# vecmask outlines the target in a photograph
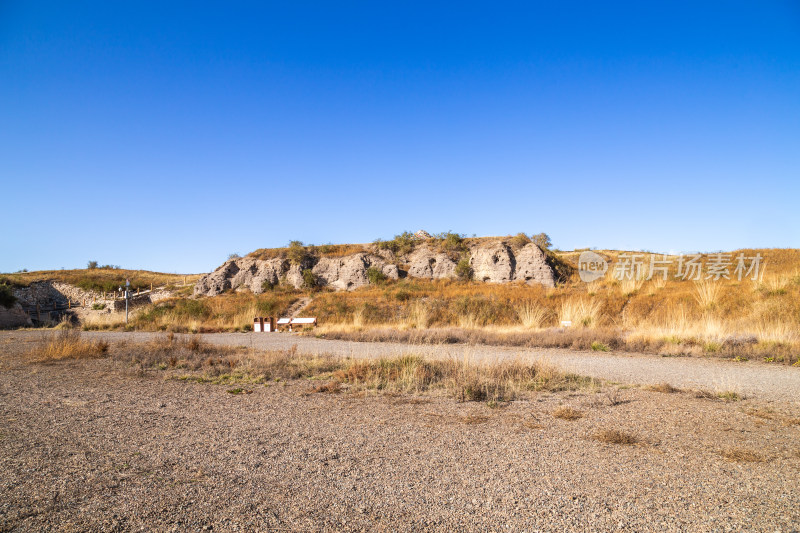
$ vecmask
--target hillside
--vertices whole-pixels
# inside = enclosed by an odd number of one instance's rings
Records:
[[[526,236],[471,239],[450,232],[433,238],[418,239],[405,232],[391,241],[379,241],[370,245],[340,245],[304,246],[296,241],[288,248],[258,250],[243,258],[232,258],[212,273],[199,279],[195,287],[195,296],[215,296],[225,291],[246,288],[257,295],[278,285],[289,285],[295,288],[330,288],[336,290],[352,290],[386,280],[411,279],[438,280],[442,279],[475,280],[493,283],[505,283],[517,281],[551,287],[555,285],[558,271],[553,257],[546,254]]]
[[[37,271],[0,274],[0,284],[4,284],[18,287],[26,287],[36,281],[56,281],[69,284],[86,291],[104,292],[112,292],[129,280],[133,290],[149,288],[151,286],[175,286],[194,283],[201,275],[195,274],[173,274],[154,272],[142,270],[131,270],[102,267],[104,268]]]

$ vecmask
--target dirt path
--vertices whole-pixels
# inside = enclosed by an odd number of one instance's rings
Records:
[[[310,304],[313,298],[307,297],[303,297],[298,300],[291,305],[287,311],[285,316],[289,318],[293,318],[298,317],[300,312]]]
[[[435,357],[469,358],[475,361],[489,361],[518,357],[528,361],[545,360],[564,370],[584,375],[630,384],[668,383],[676,387],[702,389],[714,392],[734,391],[741,395],[770,401],[800,403],[800,368],[751,361],[743,362],[715,359],[664,357],[643,354],[588,352],[559,349],[529,349],[486,346],[446,345],[413,345],[394,343],[368,343],[327,340],[285,333],[259,334],[247,333],[202,334],[204,341],[218,344],[253,347],[257,349],[286,349],[296,345],[299,351],[307,353],[330,353],[343,356],[362,357],[376,357],[415,353]],[[123,339],[144,340],[155,333],[138,333],[96,332],[90,334],[113,340]]]

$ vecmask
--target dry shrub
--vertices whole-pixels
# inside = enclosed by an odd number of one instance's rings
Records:
[[[593,435],[594,439],[604,443],[624,445],[632,445],[638,443],[639,439],[635,436],[621,431],[611,429],[613,430],[600,430]]]
[[[555,418],[566,420],[575,420],[579,419],[583,417],[583,413],[580,411],[570,407],[561,407],[552,412]]]
[[[646,390],[658,392],[663,393],[676,393],[681,392],[681,389],[675,387],[666,382],[664,383],[649,385],[645,387]]]
[[[44,362],[71,359],[88,359],[104,357],[108,352],[110,346],[107,342],[99,340],[91,340],[83,338],[79,330],[69,329],[61,329],[55,334],[47,337],[35,348],[29,354],[31,358],[38,362]]]
[[[446,391],[461,401],[506,401],[513,400],[525,391],[538,390],[558,390],[575,389],[588,386],[590,380],[576,376],[564,374],[541,362],[528,364],[517,361],[509,361],[490,364],[475,364],[466,359],[462,361],[452,359],[440,360],[430,360],[414,355],[406,355],[401,357],[351,361],[333,372],[333,378],[356,388],[415,393],[439,389]]]
[[[762,456],[752,451],[739,448],[727,448],[719,451],[719,454],[727,460],[738,462],[764,462],[766,459]]]
[[[325,383],[320,385],[314,388],[314,392],[321,393],[337,393],[341,392],[341,382],[334,380]]]

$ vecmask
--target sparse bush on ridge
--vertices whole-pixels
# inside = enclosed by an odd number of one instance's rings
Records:
[[[532,242],[544,251],[549,250],[552,245],[551,239],[547,234],[542,232],[531,237]]]
[[[396,255],[404,255],[410,253],[415,247],[417,240],[413,233],[406,231],[396,236],[391,240],[387,241],[383,241],[379,239],[374,243],[379,250],[390,250]]]

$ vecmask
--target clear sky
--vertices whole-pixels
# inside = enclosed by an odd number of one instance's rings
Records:
[[[559,248],[589,247],[680,251],[733,249],[743,247],[800,247],[800,2],[448,2],[282,2],[52,2],[0,1],[0,271],[83,267],[88,260],[168,272],[209,272],[232,254],[283,245],[295,239],[310,243],[365,242],[416,229],[486,235],[547,232]]]

